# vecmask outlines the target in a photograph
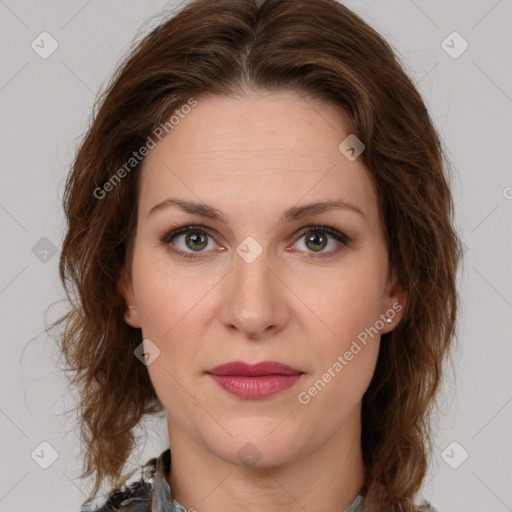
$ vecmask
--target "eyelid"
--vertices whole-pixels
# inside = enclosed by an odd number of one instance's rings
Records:
[[[310,225],[300,229],[295,236],[299,238],[305,234],[311,231],[322,231],[337,239],[342,242],[346,244],[352,241],[347,235],[336,228],[332,227],[333,226],[318,224],[313,224],[315,225]]]
[[[160,238],[161,243],[170,243],[171,240],[177,236],[188,232],[189,231],[193,231],[195,230],[204,232],[213,238],[214,238],[214,232],[216,235],[217,232],[211,228],[201,225],[184,224],[174,225],[176,226],[170,225],[164,232],[164,234]]]

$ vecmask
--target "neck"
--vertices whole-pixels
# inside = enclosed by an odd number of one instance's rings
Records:
[[[353,501],[360,492],[364,483],[364,468],[360,438],[361,430],[360,415],[355,415],[352,420],[347,420],[340,431],[321,445],[304,455],[282,464],[265,467],[247,467],[227,460],[215,454],[197,439],[192,439],[189,434],[168,417],[171,454],[171,468],[167,477],[173,497],[186,508],[202,512],[239,512],[241,507],[254,512],[268,512],[274,510],[281,512],[343,512]]]

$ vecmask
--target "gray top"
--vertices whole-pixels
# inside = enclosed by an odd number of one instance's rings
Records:
[[[161,453],[158,458],[152,458],[140,468],[141,475],[139,480],[130,484],[125,484],[121,489],[114,489],[106,501],[101,507],[94,510],[94,512],[113,512],[117,511],[128,512],[188,512],[186,508],[173,498],[170,487],[166,478],[170,470],[170,449],[168,448]],[[358,495],[344,512],[365,512],[363,495]],[[424,501],[421,505],[423,512],[437,512],[428,502]],[[80,512],[90,512],[90,510],[82,507]]]

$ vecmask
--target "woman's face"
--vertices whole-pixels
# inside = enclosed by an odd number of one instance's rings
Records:
[[[270,466],[288,462],[311,453],[329,440],[360,429],[361,400],[374,374],[381,334],[390,331],[399,320],[404,297],[388,267],[388,256],[375,192],[365,166],[341,142],[348,136],[346,116],[329,105],[288,92],[234,99],[214,96],[197,98],[197,105],[150,151],[143,163],[138,209],[138,219],[130,277],[121,283],[124,298],[136,308],[127,310],[125,318],[130,325],[142,329],[149,374],[157,394],[167,412],[170,439],[180,435],[213,454],[233,463]],[[252,364],[269,360],[293,367],[294,375],[270,376],[279,369],[261,368],[265,376],[244,376],[240,369],[227,370],[231,376],[213,376],[214,367],[234,361]],[[171,238],[171,227],[195,226]],[[310,207],[310,204],[339,202],[339,207]],[[384,321],[386,313],[393,318],[393,325]]]

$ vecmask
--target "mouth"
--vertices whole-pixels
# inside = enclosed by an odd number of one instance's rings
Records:
[[[241,398],[248,399],[265,399],[294,386],[305,373],[300,370],[276,361],[265,361],[254,364],[250,364],[240,361],[234,361],[229,363],[223,364],[206,371],[206,373],[222,388],[226,391]]]

